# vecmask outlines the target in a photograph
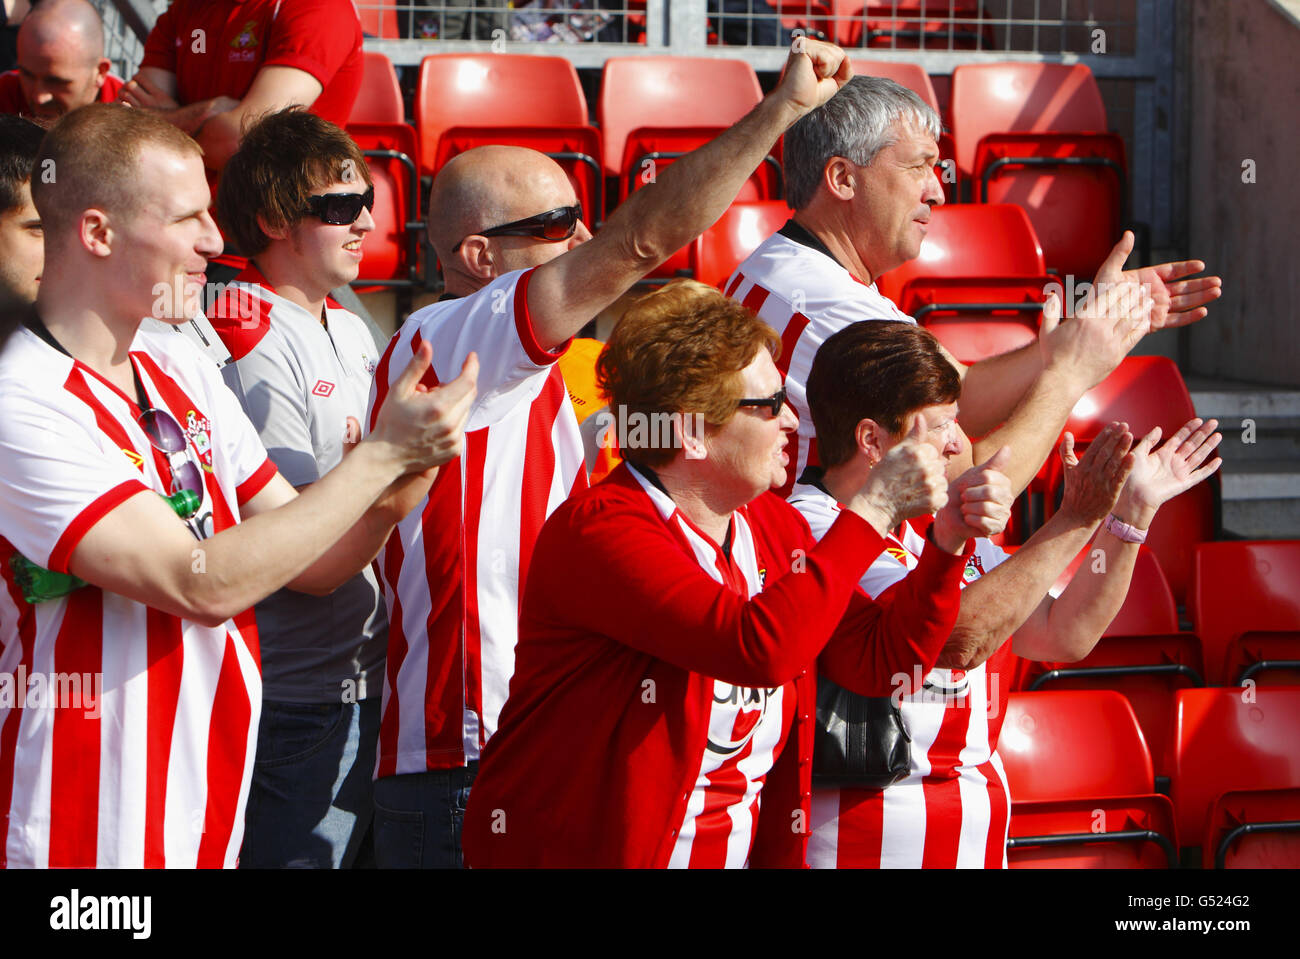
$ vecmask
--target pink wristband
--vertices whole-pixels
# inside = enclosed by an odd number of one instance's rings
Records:
[[[1121,520],[1114,514],[1110,512],[1103,524],[1103,529],[1122,541],[1137,544],[1144,544],[1148,531],[1138,529],[1134,526]]]

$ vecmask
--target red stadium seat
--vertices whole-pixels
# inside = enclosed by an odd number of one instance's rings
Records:
[[[1231,639],[1226,654],[1224,676],[1225,684],[1240,686],[1250,679],[1258,684],[1279,685],[1300,685],[1300,631],[1249,630]]]
[[[1300,789],[1277,789],[1273,790],[1236,790],[1220,796],[1212,806],[1202,849],[1204,868],[1300,868]]]
[[[409,287],[418,283],[419,245],[424,225],[418,222],[418,161],[415,131],[405,123],[348,124],[347,131],[366,157],[375,187],[375,202],[372,213],[377,227],[362,240],[363,259],[356,286],[362,290],[387,287]]]
[[[590,126],[562,127],[497,127],[476,125],[467,127],[454,127],[445,131],[439,139],[438,152],[433,163],[433,170],[440,170],[448,160],[460,153],[488,143],[526,147],[547,154],[564,168],[583,207],[585,222],[594,230],[604,219],[603,199],[604,185],[599,159],[601,153],[599,132]]]
[[[998,745],[1012,798],[1019,801],[1076,799],[1103,796],[1130,796],[1151,794],[1153,787],[1152,764],[1140,726],[1127,699],[1111,690],[1049,691],[1011,693]]]
[[[690,260],[691,272],[701,282],[714,286],[721,287],[745,258],[763,241],[782,227],[793,213],[783,201],[733,202],[720,220],[703,233],[691,246]]]
[[[1166,357],[1127,357],[1102,383],[1085,393],[1075,406],[1063,429],[1073,433],[1079,453],[1111,421],[1127,422],[1137,438],[1158,425],[1166,439],[1196,414],[1178,367]],[[1159,559],[1177,601],[1185,599],[1191,576],[1191,552],[1195,544],[1212,539],[1216,533],[1217,474],[1162,506],[1150,528],[1146,542]],[[1058,457],[1052,455],[1045,465],[1045,514],[1051,516],[1063,487],[1063,471]],[[1206,662],[1213,676],[1220,672],[1223,646],[1212,652],[1207,645]]]
[[[987,357],[1009,352],[1037,339],[1047,277],[922,277],[909,281],[902,290],[898,306],[928,329],[962,363],[972,363]]]
[[[1169,750],[1170,722],[1177,694],[1181,689],[1203,687],[1204,667],[1199,638],[1193,633],[1172,632],[1153,635],[1110,635],[1102,637],[1087,657],[1075,663],[1028,663],[1018,672],[1017,687],[1029,690],[1110,690],[1123,694],[1132,707],[1147,743],[1155,775],[1169,776],[1172,760]]]
[[[451,128],[475,126],[506,127],[580,127],[588,124],[587,106],[574,64],[563,57],[491,54],[434,54],[422,59],[415,101],[416,125],[419,134],[423,163],[421,175],[433,175],[440,137]]]
[[[1108,131],[1104,106],[1094,77],[1088,66],[1017,62],[962,65],[954,69],[952,83],[952,123],[960,174],[976,182],[975,198],[980,202],[1016,202],[1026,209],[1042,240],[1048,265],[1060,273],[1090,278],[1118,237],[1122,220],[1126,164],[1122,140]]]
[[[1184,842],[1199,842],[1205,834],[1214,800],[1231,790],[1300,788],[1300,687],[1261,687],[1252,689],[1232,688],[1189,689],[1179,692],[1174,719],[1173,763],[1170,794],[1176,810],[1178,831]]]
[[[1013,801],[1007,852],[1009,868],[1059,868],[1162,869],[1177,866],[1177,841],[1172,802],[1164,795],[1046,801]]]
[[[604,165],[607,176],[620,176],[628,135],[643,127],[665,130],[686,127],[729,127],[761,101],[762,93],[753,67],[743,60],[666,56],[658,57],[618,57],[607,60],[603,71],[598,111],[604,146]]]
[[[1236,678],[1223,672],[1228,647],[1233,638],[1247,631],[1267,630],[1300,631],[1300,541],[1241,541],[1197,544],[1195,552],[1189,608],[1194,627],[1205,643],[1205,658],[1214,682],[1229,682]]]
[[[1123,231],[1126,159],[1123,138],[1111,133],[1002,133],[986,135],[979,143],[974,166],[976,202],[983,203],[1015,203],[1026,210],[1041,241],[1048,266],[1061,275],[1092,278]]]
[[[964,176],[973,176],[976,171],[976,154],[980,141],[990,134],[1018,132],[1104,132],[1108,129],[1105,108],[1095,79],[1087,66],[1028,62],[1001,62],[960,65],[953,70],[951,112],[958,164]]]
[[[938,99],[930,77],[923,67],[916,63],[903,61],[852,59],[851,64],[855,75],[885,77],[893,80],[917,93],[926,103],[938,113],[940,109]]]
[[[920,277],[1045,277],[1045,265],[1041,246],[1024,211],[1014,205],[981,205],[940,206],[932,209],[929,227],[918,257],[878,277],[878,287],[881,293],[898,302],[907,283]]]
[[[1143,734],[1132,709],[1123,695],[1107,690],[1011,693],[998,745],[1012,801],[1008,863],[1021,868],[1091,864],[1127,868],[1159,868],[1175,864],[1176,843],[1172,811],[1167,799],[1153,794],[1153,770]]]
[[[404,109],[402,96],[396,73],[387,55],[373,51],[363,51],[363,79],[349,119],[349,123],[404,123]]]

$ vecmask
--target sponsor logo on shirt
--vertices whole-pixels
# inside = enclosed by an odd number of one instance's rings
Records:
[[[231,50],[228,56],[228,62],[252,62],[256,60],[259,43],[256,34],[257,20],[249,20],[231,42]]]
[[[132,449],[122,448],[122,451],[138,470],[144,472],[144,462],[143,458],[139,453]]]
[[[725,736],[718,736],[716,728],[711,730],[706,748],[711,752],[724,756],[732,755],[742,749],[752,737],[766,711],[769,700],[777,691],[779,687],[767,688],[748,688],[716,682],[714,688],[713,701],[716,706],[739,706],[730,731]]]
[[[329,397],[334,390],[335,386],[332,382],[322,380],[318,380],[311,391],[313,395],[321,397]]]

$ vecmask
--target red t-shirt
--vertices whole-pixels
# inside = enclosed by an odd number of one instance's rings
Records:
[[[32,116],[32,111],[23,91],[17,70],[11,70],[0,74],[0,113]],[[108,103],[114,102],[124,81],[109,73],[99,91],[97,102]]]
[[[346,123],[362,79],[362,29],[352,0],[175,0],[156,23],[147,40],[142,66],[162,69],[177,75],[179,103],[186,104],[223,95],[242,100],[263,66],[288,66],[307,72],[320,82],[324,90],[310,108],[315,114],[340,126]]]

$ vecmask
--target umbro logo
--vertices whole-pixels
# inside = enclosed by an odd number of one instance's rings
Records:
[[[334,390],[335,386],[333,383],[323,380],[318,380],[312,390],[312,394],[321,397],[329,397]]]

